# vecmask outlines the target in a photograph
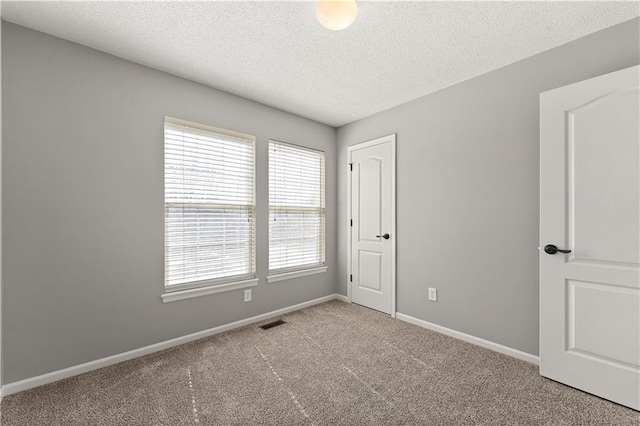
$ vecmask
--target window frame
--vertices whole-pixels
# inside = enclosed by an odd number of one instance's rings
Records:
[[[164,116],[163,129],[163,267],[163,290],[162,299],[164,303],[178,300],[239,289],[257,285],[258,281],[256,277],[257,262],[256,245],[257,212],[256,199],[256,150],[256,136],[247,134],[168,116]],[[166,198],[166,134],[167,124],[171,124],[191,128],[197,131],[217,134],[221,136],[245,140],[251,144],[253,153],[253,166],[250,170],[252,174],[252,205],[233,206],[239,210],[243,210],[252,213],[253,220],[248,244],[251,252],[249,260],[252,271],[245,274],[239,274],[216,278],[192,281],[179,284],[167,285],[167,274],[168,270],[167,263],[168,244],[167,239],[167,212],[170,205],[183,205],[187,203],[167,203]],[[217,206],[225,206],[221,204],[211,204],[212,207]]]
[[[284,142],[276,139],[269,139],[268,148],[269,152],[268,157],[268,170],[269,190],[267,204],[269,226],[267,230],[268,236],[268,252],[267,267],[268,271],[267,282],[270,283],[326,272],[328,268],[326,262],[326,155],[326,151],[288,142]],[[321,155],[323,174],[320,187],[321,206],[318,209],[321,222],[321,231],[323,234],[319,242],[323,246],[319,247],[321,261],[317,263],[272,269],[270,264],[271,254],[271,215],[272,211],[271,198],[271,173],[272,169],[270,149],[272,144],[286,146],[295,149]],[[309,211],[309,207],[298,207],[300,211]],[[295,211],[295,207],[291,208]]]

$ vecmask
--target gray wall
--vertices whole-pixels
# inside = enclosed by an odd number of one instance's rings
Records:
[[[0,387],[2,384],[2,331],[2,294],[3,290],[2,279],[2,183],[2,139],[2,88],[0,84]],[[2,33],[1,4],[0,5],[0,82],[2,79],[2,39],[1,35]],[[2,398],[0,390],[0,401]],[[1,417],[1,411],[0,413],[0,419]]]
[[[347,146],[392,133],[397,133],[397,308],[399,312],[533,354],[538,354],[538,262],[539,92],[631,66],[639,63],[639,20],[635,19],[348,125],[338,128],[338,227],[339,293],[346,294],[346,227]],[[427,287],[438,288],[438,302],[427,301]]]
[[[227,323],[330,294],[335,292],[336,176],[335,129],[204,86],[104,54],[91,49],[5,22],[2,27],[4,142],[3,172],[4,230],[4,383],[9,383]],[[257,136],[257,274],[261,283],[253,289],[253,302],[242,303],[242,290],[164,304],[159,297],[163,290],[163,118],[164,114]],[[268,239],[268,189],[267,146],[269,137],[327,151],[327,273],[271,284],[266,284]]]

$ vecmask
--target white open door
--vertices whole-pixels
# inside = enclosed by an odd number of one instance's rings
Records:
[[[640,66],[635,66],[541,94],[540,208],[540,373],[544,376],[632,408],[640,409],[640,99],[639,91]]]
[[[395,316],[395,134],[348,147],[348,156],[350,164],[349,199],[350,230],[348,244],[349,251],[348,266],[349,271],[348,284],[348,298],[353,302]]]

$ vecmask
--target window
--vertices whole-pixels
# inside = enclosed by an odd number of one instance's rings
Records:
[[[165,188],[165,289],[169,291],[221,284],[253,278],[255,273],[255,202],[254,179],[255,137],[166,117],[165,122],[165,156],[164,160]]]
[[[269,149],[269,269],[271,274],[323,266],[325,262],[325,153],[274,141],[270,141]]]

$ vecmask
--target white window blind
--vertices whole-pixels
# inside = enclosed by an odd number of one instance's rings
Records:
[[[270,218],[269,227],[269,271],[291,270],[324,265],[325,261],[325,153],[278,142],[270,141],[269,148],[269,190]]]
[[[227,282],[255,275],[255,201],[254,178],[255,141],[254,137],[165,117],[165,155],[164,160],[165,182],[165,288],[172,290]]]

